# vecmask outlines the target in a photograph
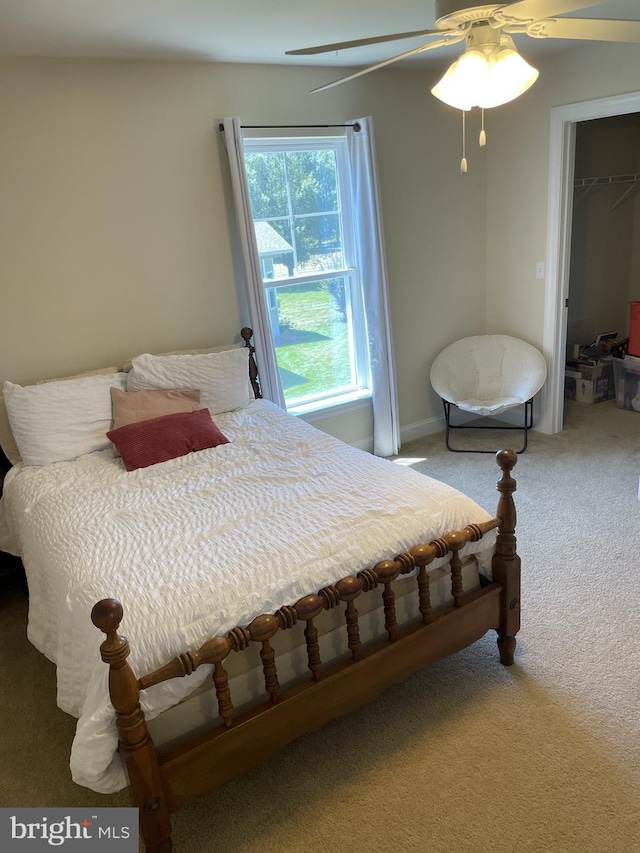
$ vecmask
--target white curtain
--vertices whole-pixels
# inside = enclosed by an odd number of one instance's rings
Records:
[[[244,159],[244,153],[240,118],[223,118],[224,138],[228,154],[239,238],[241,247],[247,285],[250,316],[254,335],[254,344],[260,368],[260,383],[263,396],[286,409],[278,368],[276,354],[270,327],[257,245],[253,223]]]
[[[381,456],[395,455],[400,447],[400,437],[392,339],[388,299],[388,290],[384,238],[375,150],[373,121],[371,116],[350,121],[355,127],[346,127],[351,167],[353,201],[359,239],[359,265],[363,289],[371,368],[374,430],[374,454]]]

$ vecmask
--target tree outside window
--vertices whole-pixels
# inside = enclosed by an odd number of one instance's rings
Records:
[[[327,405],[345,395],[361,392],[369,386],[369,372],[360,280],[356,264],[356,238],[348,190],[350,173],[345,138],[245,140],[245,162],[251,205],[271,328],[285,400],[289,409],[316,404]]]

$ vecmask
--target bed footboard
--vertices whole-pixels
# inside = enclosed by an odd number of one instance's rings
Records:
[[[112,598],[98,602],[92,610],[92,621],[107,636],[101,646],[102,659],[110,666],[109,689],[119,732],[120,751],[126,763],[133,799],[140,811],[140,829],[147,851],[163,853],[172,849],[170,815],[193,796],[203,795],[239,776],[294,739],[374,699],[379,693],[427,664],[457,652],[481,638],[488,630],[496,629],[501,663],[513,664],[520,609],[520,560],[516,552],[513,468],[518,458],[514,451],[504,450],[496,455],[503,474],[497,484],[500,495],[497,518],[479,525],[473,524],[346,578],[273,613],[260,615],[247,626],[235,628],[225,636],[210,639],[196,651],[187,651],[138,680],[127,661],[130,644],[118,632],[123,613],[121,604]],[[172,678],[188,675],[203,664],[211,665],[221,724],[160,757],[154,748],[140,704],[140,691]],[[265,686],[265,701],[240,715],[235,714],[224,661],[232,651],[242,651],[252,643],[259,643]],[[277,631],[289,630],[300,621],[305,623],[304,633],[310,678],[283,691],[279,686],[276,659],[270,641]],[[492,529],[499,528],[493,564],[493,582],[469,594],[463,591],[460,551],[469,541],[477,541]],[[323,611],[341,605],[345,606],[345,641],[350,658],[328,666],[322,664],[314,619]],[[361,644],[356,603],[359,596],[382,587],[386,640],[367,646]],[[415,624],[400,628],[397,623],[393,582],[401,575],[415,572],[420,617]],[[450,556],[452,605],[435,613],[431,608],[427,567],[437,557]]]

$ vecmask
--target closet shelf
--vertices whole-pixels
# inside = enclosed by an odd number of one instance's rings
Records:
[[[637,189],[640,184],[640,174],[626,174],[624,175],[615,175],[579,178],[574,179],[574,189],[582,188],[583,192],[579,197],[574,200],[576,204],[582,200],[593,188],[608,188],[628,185],[626,189],[613,205],[608,209],[610,213],[617,207]]]

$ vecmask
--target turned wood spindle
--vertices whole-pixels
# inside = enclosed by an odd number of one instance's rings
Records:
[[[374,571],[380,583],[384,584],[383,600],[385,619],[385,627],[390,641],[395,641],[397,637],[397,617],[395,603],[395,594],[391,586],[391,584],[397,577],[400,572],[400,565],[394,560],[387,560],[379,562],[374,568]]]
[[[227,728],[232,725],[233,711],[227,673],[222,663],[232,649],[232,643],[228,637],[215,637],[205,642],[197,651],[186,651],[177,656],[166,664],[149,674],[142,677],[138,680],[139,689],[147,689],[152,686],[175,677],[183,677],[191,674],[203,664],[211,664],[213,668],[212,676],[215,688],[219,712]]]
[[[278,703],[280,685],[278,681],[275,660],[275,653],[269,641],[273,637],[280,627],[276,615],[259,615],[247,628],[252,641],[261,643],[260,655],[262,663],[266,690],[269,694],[272,703]]]
[[[324,608],[323,600],[319,595],[311,594],[300,599],[294,606],[298,618],[306,621],[306,627],[304,633],[307,648],[308,666],[311,672],[314,681],[319,681],[321,677],[321,660],[318,639],[318,632],[313,620],[317,617]]]
[[[358,618],[358,611],[355,605],[355,599],[362,593],[362,582],[359,577],[352,576],[343,579],[336,584],[336,588],[342,601],[346,603],[345,615],[347,634],[348,647],[351,653],[353,660],[359,660],[360,656],[361,645]]]
[[[249,376],[255,398],[258,399],[262,398],[260,382],[258,375],[258,370],[255,358],[255,348],[251,342],[253,335],[253,330],[249,327],[243,327],[240,333],[245,343],[245,347],[249,349]]]
[[[233,717],[234,707],[231,700],[231,695],[228,674],[221,662],[214,664],[212,679],[214,683],[219,712],[226,728],[230,728],[233,723]]]
[[[418,545],[411,549],[410,553],[415,563],[418,567],[417,581],[419,600],[419,611],[422,616],[422,620],[423,624],[427,624],[430,620],[431,616],[430,591],[427,567],[435,558],[436,550],[434,545],[430,544],[426,545]]]
[[[467,532],[463,530],[449,533],[444,537],[447,542],[451,555],[450,565],[451,583],[451,589],[455,607],[460,607],[462,604],[463,588],[462,577],[462,563],[459,554],[460,549],[464,547],[469,540],[469,536]]]

